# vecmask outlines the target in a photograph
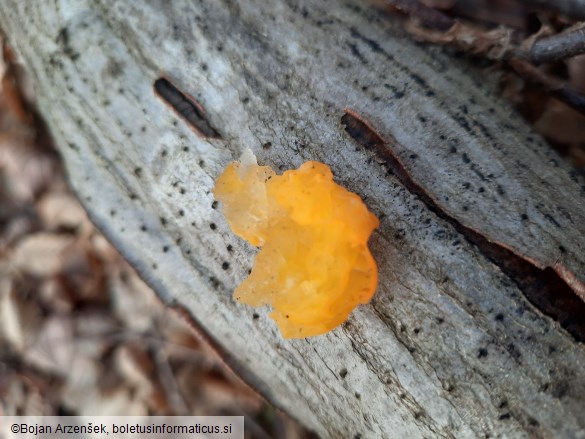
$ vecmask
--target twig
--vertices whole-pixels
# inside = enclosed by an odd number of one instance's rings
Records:
[[[535,7],[541,8],[558,12],[574,20],[585,20],[585,0],[521,0],[526,4]]]
[[[585,23],[581,23],[560,34],[536,40],[530,49],[527,54],[530,61],[537,64],[553,62],[581,54],[585,53]]]
[[[155,349],[151,352],[155,362],[159,377],[161,383],[171,406],[176,415],[189,415],[189,408],[182,396],[174,374],[168,361],[167,353],[162,349]]]
[[[489,59],[499,61],[507,61],[519,76],[543,88],[552,95],[581,113],[585,114],[585,96],[570,88],[562,81],[547,75],[528,62],[544,59],[559,59],[585,52],[585,24],[578,24],[562,34],[551,37],[542,38],[532,43],[533,38],[538,38],[538,34],[525,41],[523,45],[512,44],[512,31],[504,27],[486,31],[478,27],[445,16],[440,12],[422,5],[416,0],[388,0],[391,4],[410,15],[414,19],[406,23],[406,29],[411,35],[423,41],[441,44],[446,44],[472,54],[485,56]],[[449,21],[452,25],[447,29],[440,29],[437,23],[447,24]],[[429,13],[434,10],[437,14]],[[426,25],[430,22],[431,26]]]

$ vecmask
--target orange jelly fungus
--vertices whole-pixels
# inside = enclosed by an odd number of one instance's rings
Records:
[[[234,292],[235,299],[252,306],[271,305],[274,311],[269,315],[276,322],[285,338],[297,338],[317,335],[327,332],[345,321],[355,306],[369,302],[377,287],[377,266],[367,246],[369,236],[380,222],[367,208],[359,196],[348,191],[334,182],[332,173],[328,166],[311,160],[296,170],[289,170],[278,176],[270,167],[257,165],[254,155],[247,150],[239,162],[230,163],[216,182],[214,196],[222,202],[223,211],[234,233],[261,248],[250,275]]]

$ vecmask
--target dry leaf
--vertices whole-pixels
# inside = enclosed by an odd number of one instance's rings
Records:
[[[9,343],[16,351],[20,351],[23,349],[25,341],[19,314],[18,307],[15,301],[14,297],[11,293],[12,287],[12,282],[8,277],[2,276],[0,279],[0,339]]]
[[[55,192],[51,192],[42,197],[37,206],[37,210],[40,217],[46,230],[50,231],[69,230],[76,231],[78,235],[87,235],[93,228],[84,210],[79,203],[71,194]]]
[[[546,107],[544,112],[535,124],[535,129],[543,135],[558,142],[565,143],[581,143],[585,142],[585,116],[579,113],[562,103],[554,99],[550,99]]]
[[[71,320],[65,317],[56,316],[46,319],[32,345],[28,346],[24,353],[24,357],[29,364],[33,364],[40,369],[59,376],[64,375],[68,373],[76,355]]]
[[[153,390],[154,375],[153,373],[154,365],[151,359],[144,350],[132,345],[125,345],[119,347],[114,354],[114,365],[118,373],[121,377],[125,378],[129,385],[135,388],[138,398],[145,399]]]
[[[72,244],[73,238],[66,236],[47,233],[39,233],[28,236],[20,241],[14,252],[12,259],[14,268],[26,273],[41,277],[48,277],[57,274],[62,268],[63,262],[62,255],[66,248]]]

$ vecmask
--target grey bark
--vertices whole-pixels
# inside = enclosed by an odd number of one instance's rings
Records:
[[[390,17],[363,1],[236,0],[122,2],[66,0],[47,2],[5,0],[0,3],[0,25],[28,67],[39,96],[39,104],[66,164],[71,182],[94,221],[167,303],[182,306],[222,350],[228,362],[258,391],[324,437],[585,437],[585,348],[575,335],[534,305],[530,293],[554,307],[555,297],[544,299],[513,272],[521,261],[557,280],[560,288],[585,298],[585,183],[499,98],[482,73],[433,49],[420,47],[401,37]],[[360,194],[382,221],[370,244],[380,269],[379,289],[371,303],[356,310],[346,324],[321,337],[284,341],[265,312],[234,303],[230,295],[251,266],[255,251],[233,235],[212,199],[213,178],[245,148],[251,148],[263,163],[285,170],[312,158],[330,164],[339,183]],[[219,136],[206,137],[189,127],[153,91],[154,82],[163,72],[205,109],[199,115]],[[350,136],[342,120],[348,108],[371,125],[383,143],[360,138],[364,125]]]
[[[581,23],[560,34],[545,38],[540,39],[535,42],[530,49],[528,55],[531,61],[538,64],[540,63],[553,62],[585,53],[585,23]]]

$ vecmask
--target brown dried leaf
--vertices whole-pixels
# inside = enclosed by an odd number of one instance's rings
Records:
[[[543,135],[557,142],[573,144],[574,143],[585,143],[585,115],[580,114],[564,104],[554,99],[550,99],[546,107],[544,112],[534,125],[535,129]]]
[[[452,27],[446,32],[435,31],[421,26],[413,20],[409,20],[405,27],[412,36],[421,41],[429,42],[439,44],[448,44],[472,54],[485,56],[490,59],[495,60],[500,60],[505,58],[516,48],[512,43],[512,30],[501,27],[487,31],[475,25],[456,21]]]
[[[75,197],[68,193],[52,192],[42,197],[37,206],[37,210],[40,217],[46,230],[50,231],[69,230],[76,231],[78,235],[87,235],[93,228],[84,210]]]
[[[73,238],[66,236],[47,233],[38,233],[26,237],[19,242],[13,254],[13,264],[16,269],[26,273],[41,277],[47,277],[55,275],[63,268],[63,253],[73,242]]]
[[[567,66],[569,74],[569,83],[571,87],[581,93],[585,94],[585,55],[580,55],[574,57],[567,60]]]
[[[152,291],[137,275],[130,267],[124,265],[123,271],[112,275],[110,279],[110,289],[113,311],[124,323],[127,329],[132,332],[141,333],[147,332],[154,324],[155,319],[159,316],[164,313],[162,305],[159,300]]]
[[[153,391],[153,382],[155,381],[154,372],[154,365],[149,355],[142,349],[137,346],[131,344],[127,344],[119,347],[114,354],[114,365],[118,374],[125,379],[126,382],[135,389],[138,397],[142,399],[148,399],[148,397]]]
[[[0,279],[0,340],[4,341],[11,345],[17,352],[23,349],[25,340],[17,304],[14,297],[11,293],[12,289],[12,284],[11,279],[3,275]]]
[[[29,129],[23,132],[8,132],[0,133],[0,166],[5,172],[11,183],[11,191],[10,195],[14,201],[24,201],[31,200],[38,194],[52,188],[62,187],[64,183],[58,171],[60,164],[56,161],[56,157],[52,152],[40,150],[33,142],[35,133]]]
[[[57,278],[50,278],[43,281],[40,286],[38,291],[38,295],[40,303],[45,309],[58,314],[67,314],[73,311],[75,304],[73,298],[66,292],[61,283]]]
[[[62,265],[60,272],[59,279],[62,285],[70,295],[79,301],[100,303],[106,305],[109,301],[109,295],[106,287],[105,270],[103,261],[97,257],[90,246],[89,241],[84,239],[79,239],[74,242],[74,244],[64,249],[61,255]]]
[[[56,316],[46,319],[34,341],[24,352],[24,357],[27,362],[46,372],[59,376],[64,376],[68,373],[76,355],[71,320],[65,317],[58,317]]]

